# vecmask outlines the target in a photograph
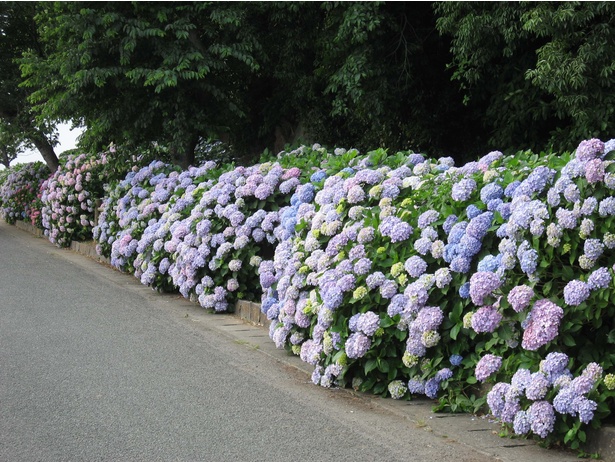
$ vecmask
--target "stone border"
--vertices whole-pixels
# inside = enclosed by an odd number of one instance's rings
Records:
[[[261,304],[254,302],[238,300],[235,307],[234,315],[257,326],[262,326],[269,329],[271,322],[261,310]]]
[[[32,225],[31,224],[20,220],[16,220],[15,225],[18,228],[31,233],[38,237],[44,237],[44,231]]]

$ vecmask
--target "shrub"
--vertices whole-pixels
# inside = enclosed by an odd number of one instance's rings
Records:
[[[383,167],[373,161],[377,156],[355,160],[351,167],[312,179],[316,198],[298,206],[296,234],[277,245],[274,260],[261,263],[260,272],[264,295],[262,309],[271,320],[271,338],[315,367],[312,381],[324,386],[341,385],[386,395],[392,388],[396,398],[419,394],[439,398],[439,408],[453,411],[478,409],[485,400],[478,398],[477,383],[511,379],[519,370],[533,371],[544,393],[513,388],[504,400],[505,414],[492,407],[503,399],[490,399],[491,411],[514,429],[530,431],[541,438],[564,439],[574,447],[586,438],[579,425],[591,421],[596,426],[608,415],[613,393],[602,385],[603,370],[612,379],[613,301],[611,248],[615,247],[615,236],[610,232],[615,208],[612,142],[589,140],[580,144],[575,157],[525,153],[505,158],[497,151],[457,169],[449,159],[427,160],[417,154],[405,154],[405,161]],[[567,389],[555,374],[547,376],[540,367],[548,354],[560,353],[571,359],[560,372],[585,384],[573,408],[555,405],[553,401]],[[591,382],[578,378],[590,375]]]
[[[0,202],[2,205],[0,212],[5,220],[10,224],[14,224],[16,220],[24,220],[42,229],[41,210],[42,204],[40,200],[41,195],[40,188],[44,180],[49,176],[50,172],[46,165],[40,162],[25,164],[18,164],[7,171],[5,180],[1,182],[0,193]]]
[[[69,155],[52,176],[42,184],[42,222],[45,229],[45,234],[51,242],[61,247],[69,246],[72,240],[78,241],[90,239],[94,224],[94,213],[97,199],[102,197],[104,192],[103,186],[105,178],[101,175],[107,160],[107,154],[89,156],[85,154]]]

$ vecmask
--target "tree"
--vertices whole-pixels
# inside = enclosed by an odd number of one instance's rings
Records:
[[[35,4],[22,2],[0,2],[0,119],[2,123],[0,134],[3,143],[0,147],[9,158],[16,153],[16,147],[23,143],[29,147],[36,147],[51,170],[55,171],[58,166],[58,160],[53,147],[56,143],[55,128],[54,124],[44,120],[36,120],[28,102],[29,91],[21,87],[21,73],[17,61],[25,51],[33,55],[41,55],[34,18]]]
[[[250,82],[249,76],[259,70],[259,46],[252,32],[250,12],[259,6],[248,3],[161,3],[139,2],[71,3],[43,4],[37,19],[48,55],[44,59],[32,53],[22,63],[27,87],[34,89],[30,99],[41,115],[53,118],[76,118],[89,128],[85,141],[98,149],[112,141],[119,144],[129,142],[136,145],[154,142],[169,146],[177,163],[186,166],[193,162],[194,149],[201,137],[232,135],[229,130],[245,117],[241,98]]]
[[[318,64],[315,74],[320,77],[324,96],[319,107],[326,107],[329,113],[319,116],[332,129],[325,138],[360,147],[425,150],[431,153],[454,155],[460,159],[475,151],[480,133],[473,125],[473,116],[462,104],[462,99],[446,72],[446,64],[449,58],[448,43],[437,34],[433,9],[431,3],[381,2],[323,3],[326,14],[321,39],[318,43]]]
[[[615,121],[613,86],[615,82],[615,25],[613,21],[615,5],[608,2],[443,2],[436,5],[438,17],[437,25],[440,32],[452,36],[452,65],[455,79],[459,82],[467,102],[475,111],[483,113],[482,124],[489,132],[491,145],[498,148],[523,149],[532,148],[537,150],[553,147],[559,150],[569,150],[584,138],[609,136],[608,130]]]
[[[177,163],[186,166],[193,161],[194,148],[202,139],[219,138],[229,142],[249,158],[276,144],[277,148],[294,139],[355,147],[366,150],[378,147],[424,149],[441,154],[469,155],[480,142],[480,133],[463,105],[457,89],[445,73],[449,44],[436,34],[434,13],[430,4],[410,3],[249,2],[179,3],[127,2],[82,3],[42,3],[37,18],[46,54],[30,54],[21,62],[27,87],[32,90],[30,100],[43,118],[76,120],[89,128],[81,144],[97,151],[112,142],[136,147],[156,144],[169,147]]]
[[[4,165],[8,170],[12,161],[16,159],[18,155],[24,151],[23,145],[12,132],[10,126],[4,121],[0,119],[0,164]]]

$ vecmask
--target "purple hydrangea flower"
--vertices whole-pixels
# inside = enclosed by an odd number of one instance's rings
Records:
[[[593,184],[600,182],[604,180],[605,174],[606,163],[599,159],[593,159],[588,161],[586,165],[585,176],[588,183]]]
[[[553,430],[555,422],[555,413],[552,405],[546,401],[537,401],[532,404],[527,411],[529,418],[531,431],[542,438],[546,438]]]
[[[577,396],[572,403],[572,409],[578,414],[580,422],[587,424],[592,420],[594,416],[594,412],[597,408],[597,404],[594,400],[590,400],[583,396]]]
[[[387,309],[387,314],[392,317],[403,312],[406,307],[408,303],[408,297],[403,294],[396,294],[391,300]]]
[[[523,335],[522,348],[533,351],[551,341],[557,336],[560,322],[564,314],[563,309],[546,299],[541,299],[535,303],[529,316],[529,321],[527,324]]]
[[[612,216],[615,215],[615,197],[610,196],[600,201],[598,211],[599,209],[599,215],[602,217]]]
[[[566,304],[572,306],[577,306],[584,302],[589,297],[590,293],[590,289],[587,283],[577,280],[573,280],[566,285],[564,289],[564,299]]]
[[[472,315],[471,322],[473,330],[478,333],[493,332],[497,329],[503,317],[493,306],[483,306]]]
[[[420,238],[414,242],[414,249],[421,255],[425,255],[431,251],[432,247],[432,242],[430,239],[426,238]]]
[[[543,191],[546,186],[552,179],[554,175],[554,171],[544,166],[540,166],[530,173],[530,174],[515,190],[513,197],[518,197],[524,195],[531,196],[534,194],[538,194]]]
[[[500,383],[495,384],[491,390],[487,394],[487,403],[489,407],[490,411],[493,416],[497,418],[501,418],[505,405],[505,397],[510,388],[509,384],[502,382],[498,382]]]
[[[381,272],[376,272],[369,275],[366,280],[366,283],[369,289],[371,290],[375,288],[380,287],[386,280],[386,276]]]
[[[463,358],[462,356],[457,354],[454,354],[450,356],[449,361],[451,365],[456,367],[461,365]]]
[[[588,279],[587,284],[590,290],[594,290],[607,288],[610,285],[612,277],[609,271],[606,267],[601,267],[591,273]]]
[[[322,350],[322,344],[318,343],[311,339],[309,339],[301,345],[300,357],[303,361],[315,366],[318,364]]]
[[[483,299],[491,294],[501,286],[501,279],[495,273],[487,272],[478,272],[473,274],[470,280],[470,296],[473,303],[479,306],[483,305]]]
[[[425,381],[421,379],[413,378],[408,381],[408,391],[412,394],[425,394]]]
[[[380,295],[385,299],[390,299],[394,297],[397,293],[397,284],[393,281],[389,280],[385,280],[380,287]]]
[[[569,359],[567,355],[563,353],[559,352],[550,352],[546,357],[540,364],[540,370],[545,373],[549,377],[554,377],[562,374],[567,367]]]
[[[354,290],[355,288],[355,282],[356,280],[354,275],[350,274],[346,274],[346,275],[341,277],[337,282],[336,285],[340,290],[344,292],[348,292]]]
[[[471,260],[472,259],[460,256],[454,258],[451,262],[450,266],[450,270],[457,273],[467,273],[470,269],[471,264]]]
[[[428,306],[421,309],[416,318],[412,324],[418,331],[422,332],[433,331],[437,330],[444,318],[442,310],[436,306]]]
[[[323,306],[330,310],[334,310],[339,307],[342,303],[343,299],[343,292],[336,286],[331,286],[328,290],[324,291],[323,296]]]
[[[478,381],[483,382],[489,378],[493,374],[499,370],[502,364],[502,358],[498,356],[491,354],[487,354],[480,359],[475,368],[475,376]]]
[[[576,150],[576,159],[583,162],[598,158],[603,154],[605,148],[605,144],[599,139],[593,138],[594,139],[585,140],[580,143]]]
[[[587,257],[592,260],[596,260],[600,258],[604,250],[604,246],[599,239],[587,239],[584,244],[584,252]]]
[[[370,348],[371,344],[371,340],[366,336],[362,333],[356,332],[349,336],[345,343],[345,349],[347,357],[353,359],[360,358],[364,356]]]
[[[513,376],[511,380],[511,386],[512,386],[521,392],[523,392],[530,383],[532,379],[532,375],[528,369],[522,369],[517,370]]]
[[[368,258],[360,258],[355,264],[353,268],[353,271],[358,275],[364,275],[368,273],[369,273],[370,269],[371,269],[372,263]]]
[[[423,229],[430,225],[439,219],[440,213],[435,210],[428,210],[419,216],[417,224],[420,229]]]
[[[544,374],[540,372],[535,373],[531,374],[531,378],[529,383],[527,384],[525,392],[526,396],[529,400],[536,401],[543,399],[546,395],[548,391],[550,384],[547,378]]]
[[[420,277],[427,269],[427,264],[421,257],[417,256],[412,256],[405,261],[404,267],[410,276],[416,278]]]
[[[529,306],[531,300],[534,295],[534,292],[532,288],[526,285],[522,285],[512,288],[507,298],[508,301],[516,312],[520,312]]]
[[[360,315],[357,321],[357,330],[362,331],[365,335],[369,336],[373,336],[376,331],[380,325],[380,319],[378,315],[373,312],[369,311]]]

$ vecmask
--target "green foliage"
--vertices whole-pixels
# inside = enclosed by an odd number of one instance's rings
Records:
[[[444,2],[435,4],[439,32],[452,37],[451,47],[453,76],[460,84],[470,108],[483,114],[482,123],[490,133],[491,146],[507,146],[512,150],[530,147],[536,151],[551,146],[558,150],[564,150],[579,139],[610,136],[609,130],[615,121],[614,98],[611,88],[615,82],[614,70],[615,56],[615,25],[611,22],[615,9],[611,2]]]
[[[0,7],[0,145],[3,149],[0,153],[0,160],[7,167],[19,152],[20,147],[36,147],[40,151],[48,166],[53,171],[57,166],[57,158],[53,150],[56,141],[55,124],[48,119],[44,118],[34,122],[31,112],[31,106],[28,101],[30,91],[21,87],[21,73],[19,67],[18,60],[25,51],[33,55],[40,55],[39,41],[35,23],[33,19],[36,7],[35,2],[1,2]]]
[[[84,140],[97,150],[112,141],[118,144],[130,143],[138,147],[155,141],[160,145],[168,146],[175,161],[186,166],[193,161],[194,149],[200,137],[224,133],[226,126],[243,117],[243,78],[259,70],[259,47],[252,34],[248,13],[256,8],[247,4],[217,3],[152,4],[146,3],[56,3],[43,5],[37,19],[46,48],[45,59],[30,52],[22,62],[22,70],[26,79],[25,85],[33,90],[30,98],[42,116],[77,119],[88,127]]]

